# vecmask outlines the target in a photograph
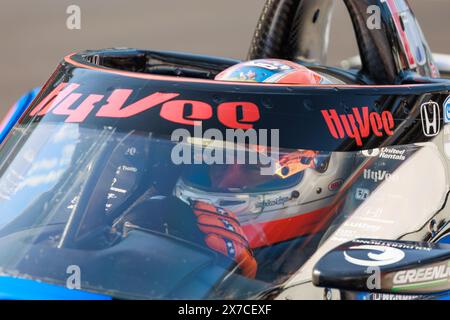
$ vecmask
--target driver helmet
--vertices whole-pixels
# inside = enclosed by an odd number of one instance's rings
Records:
[[[290,61],[277,59],[259,59],[245,62],[235,65],[225,70],[216,76],[214,80],[227,81],[250,82],[287,84],[308,85],[331,84],[331,81],[319,74],[299,64]]]
[[[339,190],[346,178],[350,173],[352,164],[339,153],[323,152],[319,150],[286,150],[280,149],[273,175],[261,175],[258,165],[234,164],[194,165],[184,172],[178,181],[175,190],[175,196],[188,203],[200,201],[231,212],[236,216],[252,249],[271,245],[313,233],[330,213],[328,209],[332,203],[334,196]],[[216,76],[215,80],[302,85],[313,85],[328,84],[332,81],[322,75],[294,62],[276,59],[263,59],[244,62],[230,67]],[[264,151],[266,155],[268,150],[259,150],[257,146],[247,145],[248,150],[256,152]]]

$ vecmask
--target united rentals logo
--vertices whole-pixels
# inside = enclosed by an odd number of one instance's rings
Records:
[[[435,102],[432,101],[422,104],[421,109],[421,116],[423,132],[426,137],[433,137],[438,135],[440,131],[441,120],[440,115],[440,110],[439,105]]]
[[[358,146],[363,146],[362,140],[373,134],[378,137],[383,137],[384,135],[391,136],[393,135],[393,129],[395,125],[394,118],[391,112],[387,111],[384,111],[380,114],[376,112],[369,112],[369,107],[360,108],[352,108],[352,114],[343,114],[339,115],[335,109],[327,110],[321,110],[322,114],[332,136],[336,139],[343,139],[347,137],[355,140]]]
[[[393,160],[397,160],[402,161],[406,160],[407,153],[407,149],[389,147],[385,147],[380,149],[378,148],[370,150],[364,150],[360,153],[366,157],[377,157],[381,159]]]

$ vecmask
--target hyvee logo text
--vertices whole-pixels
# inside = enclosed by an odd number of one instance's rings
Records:
[[[385,170],[379,170],[365,169],[364,172],[363,176],[365,180],[371,180],[376,183],[379,182],[386,180],[395,180],[396,176],[392,174]]]
[[[392,113],[388,111],[383,111],[380,115],[376,112],[369,112],[369,107],[365,107],[361,108],[352,108],[352,114],[343,114],[339,115],[335,109],[327,110],[321,110],[323,116],[331,134],[336,139],[343,139],[347,137],[350,138],[355,139],[357,145],[362,147],[363,143],[362,140],[368,137],[372,134],[376,136],[381,137],[385,135],[392,136],[395,123]]]
[[[181,95],[177,93],[166,93],[156,92],[148,95],[133,103],[125,104],[134,91],[131,89],[116,89],[108,96],[105,104],[101,105],[95,116],[109,118],[129,118],[160,105],[160,116],[168,121],[185,125],[199,126],[205,120],[213,118],[213,106],[203,101],[174,99]],[[95,105],[106,97],[100,94],[84,94],[75,92],[81,85],[74,83],[61,83],[56,87],[31,111],[30,116],[42,116],[50,112],[56,115],[67,116],[64,122],[75,123],[82,122],[93,112]],[[218,105],[216,109],[218,121],[226,127],[234,129],[253,129],[253,124],[259,120],[260,115],[258,106],[250,102],[225,102]]]

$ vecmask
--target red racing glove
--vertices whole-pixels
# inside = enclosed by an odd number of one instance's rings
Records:
[[[211,204],[199,201],[193,202],[193,210],[197,217],[199,229],[205,234],[205,242],[209,248],[226,256],[234,260],[239,265],[243,275],[251,278],[255,277],[257,269],[257,263],[253,255],[246,237],[235,215],[231,212],[222,208],[216,207]]]

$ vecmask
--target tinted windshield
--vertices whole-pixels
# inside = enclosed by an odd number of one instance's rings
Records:
[[[248,298],[264,295],[304,270],[308,282],[314,256],[340,242],[358,237],[396,239],[421,230],[442,206],[448,189],[444,162],[435,145],[428,141],[431,133],[422,130],[421,121],[412,121],[409,113],[417,115],[423,100],[430,101],[430,88],[359,88],[261,86],[161,79],[140,74],[131,75],[74,66],[70,59],[63,62],[1,146],[0,153],[0,273],[67,286],[71,270],[79,270],[79,288],[123,298]],[[432,99],[445,99],[448,94],[435,91]],[[404,105],[405,89],[410,95],[408,108]],[[423,143],[397,146],[411,141]]]
[[[0,152],[0,266],[3,273],[19,275],[62,285],[66,285],[67,267],[75,265],[81,269],[81,288],[125,298],[198,298],[211,297],[234,298],[251,297],[277,286],[298,270],[335,228],[341,225],[385,183],[398,187],[402,180],[393,172],[424,147],[412,145],[365,152],[327,152],[281,149],[274,175],[262,175],[257,166],[242,164],[174,164],[173,151],[179,142],[147,132],[119,131],[113,127],[95,128],[74,124],[48,122],[19,125],[14,129]],[[246,155],[261,151],[246,147]],[[184,143],[192,147],[192,160],[196,157],[193,143]],[[406,205],[402,198],[397,198],[399,208]],[[377,212],[371,212],[371,219],[378,219]],[[424,206],[414,210],[430,210]]]

